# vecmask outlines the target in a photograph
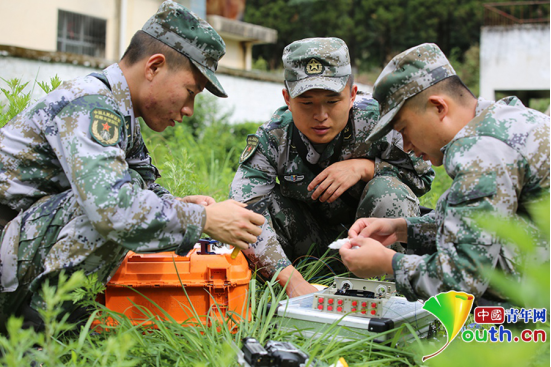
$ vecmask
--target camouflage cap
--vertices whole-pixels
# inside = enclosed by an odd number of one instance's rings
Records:
[[[296,41],[285,47],[282,58],[284,66],[284,71],[285,83],[292,99],[307,91],[313,89],[322,89],[340,92],[344,89],[351,73],[350,59],[348,49],[344,41],[338,38],[309,38]]]
[[[433,85],[449,77],[456,75],[455,71],[443,53],[436,44],[426,43],[409,49],[394,57],[380,74],[373,87],[373,96],[380,104],[380,119],[370,135],[368,141],[376,140],[385,135],[392,129],[391,121],[399,111],[407,99],[412,97]]]
[[[181,5],[173,1],[168,0],[163,2],[155,15],[150,18],[145,24],[141,30],[174,49],[190,59],[191,61],[208,80],[206,89],[218,97],[228,97],[215,75],[219,60],[225,53],[225,44],[221,37],[209,24]]]

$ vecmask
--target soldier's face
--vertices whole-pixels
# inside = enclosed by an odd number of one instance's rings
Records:
[[[282,90],[287,105],[292,113],[294,122],[296,126],[312,143],[319,144],[323,144],[331,142],[346,126],[349,116],[349,112],[353,105],[358,88],[354,85],[352,89],[347,85],[340,93],[319,89],[315,89],[307,91],[295,98],[291,98],[286,89]]]
[[[426,161],[430,160],[433,165],[437,166],[441,166],[443,161],[443,154],[440,149],[446,144],[446,142],[438,115],[429,110],[423,112],[404,106],[400,110],[393,121],[393,129],[400,132],[403,138],[404,151],[408,152],[413,151],[416,156],[421,158]]]
[[[193,115],[195,98],[205,87],[207,80],[205,76],[198,72],[194,72],[183,68],[172,70],[165,66],[158,68],[152,76],[142,100],[140,114],[148,126],[153,130],[158,132],[162,132],[169,126],[175,126],[175,122],[182,122],[183,116],[189,117]]]

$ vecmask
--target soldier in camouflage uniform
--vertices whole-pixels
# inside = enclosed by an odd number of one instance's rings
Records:
[[[145,148],[137,118],[141,116],[149,128],[159,132],[188,116],[193,115],[194,96],[206,88],[217,96],[226,96],[214,73],[218,60],[225,54],[225,46],[219,35],[206,23],[175,2],[167,1],[134,37],[120,63],[112,65],[101,72],[65,83],[17,116],[0,130],[0,244],[0,327],[4,327],[8,317],[13,314],[24,316],[26,325],[40,329],[42,325],[37,310],[44,306],[39,290],[46,279],[55,286],[58,274],[63,270],[68,274],[82,269],[86,274],[97,273],[100,281],[105,282],[128,251],[151,252],[174,250],[179,254],[186,253],[197,241],[203,231],[214,238],[245,248],[258,237],[264,218],[244,208],[244,204],[233,201],[218,203],[206,195],[176,198],[154,181],[160,176]]]
[[[478,99],[464,86],[439,48],[433,44],[424,44],[408,50],[395,57],[382,72],[374,86],[374,95],[381,105],[381,120],[368,140],[375,141],[392,129],[402,133],[405,148],[436,165],[443,165],[453,182],[449,190],[442,195],[434,212],[423,217],[399,219],[361,219],[354,224],[349,234],[356,239],[340,250],[343,261],[358,276],[366,277],[389,272],[394,274],[398,291],[410,300],[427,299],[439,293],[454,290],[472,293],[480,305],[501,303],[505,298],[488,285],[489,281],[481,272],[481,268],[497,268],[518,281],[519,275],[516,265],[522,259],[518,249],[503,243],[490,234],[475,227],[474,218],[483,213],[510,215],[518,214],[526,219],[526,225],[534,228],[527,211],[529,204],[549,193],[549,117],[526,107],[515,97],[507,97],[495,102]],[[396,241],[407,242],[407,250],[413,250],[415,254],[401,254],[383,246]],[[549,242],[541,244],[544,259],[549,260]],[[354,245],[360,245],[360,249],[350,249]]]
[[[315,257],[323,254],[329,244],[346,231],[356,218],[364,216],[393,217],[419,215],[418,197],[428,191],[434,175],[430,165],[402,150],[401,136],[393,132],[371,143],[365,142],[378,120],[378,103],[368,94],[359,93],[353,83],[348,48],[342,40],[335,38],[312,38],[294,42],[286,47],[283,54],[286,87],[282,92],[287,105],[275,111],[270,121],[261,126],[255,134],[247,137],[247,146],[240,159],[240,165],[232,183],[230,196],[239,202],[254,203],[265,199],[268,203],[264,212],[267,222],[258,241],[245,252],[249,259],[265,277],[272,277],[279,269],[278,281],[285,285],[294,269],[291,262],[306,255],[313,243]],[[299,273],[294,272],[286,291],[292,297],[316,291],[314,287],[305,281]]]

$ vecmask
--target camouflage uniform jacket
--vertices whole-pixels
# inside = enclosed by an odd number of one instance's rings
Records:
[[[314,203],[306,186],[317,176],[303,162],[292,142],[293,121],[291,113],[285,105],[276,111],[269,122],[262,125],[257,132],[258,144],[253,153],[240,164],[231,186],[230,197],[241,202],[249,202],[269,195],[278,181],[283,196],[298,200],[310,204]],[[343,141],[341,151],[337,161],[359,158],[372,159],[375,163],[375,175],[390,175],[398,178],[413,190],[415,194],[420,196],[429,191],[434,175],[431,165],[418,158],[404,152],[401,134],[394,131],[372,143],[367,143],[366,139],[379,118],[379,107],[377,101],[371,98],[370,94],[358,93],[350,114],[348,125],[333,141],[327,145],[321,155],[314,148],[308,139],[299,131],[300,136],[307,148],[307,160],[324,168],[328,166],[338,139],[343,135]],[[360,182],[348,190],[351,195],[359,200],[366,182]],[[274,266],[267,264],[257,264],[259,268]],[[283,250],[274,252],[283,254]]]
[[[206,218],[203,206],[179,202],[165,189],[154,182],[159,176],[158,171],[152,164],[140,132],[140,126],[134,115],[128,84],[119,66],[115,63],[103,71],[110,84],[111,90],[96,77],[87,76],[65,83],[14,118],[0,130],[0,203],[18,212],[24,211],[42,197],[71,190],[77,195],[77,200],[95,229],[105,238],[134,251],[154,251],[174,249],[181,244],[187,246],[196,242],[200,237]],[[6,235],[9,224],[4,231],[2,243],[2,279],[13,269],[14,264],[8,264],[6,254],[18,254],[18,231],[10,231],[11,235]],[[96,119],[105,124],[104,129],[111,129],[112,141],[100,142],[92,137],[92,128],[98,128]]]
[[[549,117],[527,108],[515,97],[507,97],[495,103],[479,99],[475,116],[443,149],[445,170],[453,180],[451,187],[440,198],[435,212],[423,217],[407,218],[408,234],[408,249],[427,254],[422,256],[397,254],[393,256],[393,266],[398,291],[410,300],[427,299],[441,292],[452,290],[469,292],[477,298],[483,295],[485,299],[499,301],[502,297],[495,291],[488,288],[488,281],[480,272],[482,267],[499,268],[515,277],[519,276],[515,270],[515,261],[519,260],[521,254],[512,246],[502,244],[493,236],[476,228],[472,220],[479,213],[490,212],[501,215],[527,214],[527,205],[549,191]],[[546,248],[548,257],[549,243],[541,245]]]

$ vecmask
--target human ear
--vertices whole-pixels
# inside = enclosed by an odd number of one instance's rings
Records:
[[[282,91],[283,96],[286,104],[291,112],[290,98],[291,98],[286,88],[283,88]]]
[[[351,90],[351,95],[350,108],[352,108],[354,102],[357,95],[357,91],[358,89],[357,85],[353,85],[352,89]]]
[[[449,105],[447,100],[441,96],[435,95],[429,97],[428,100],[429,107],[433,107],[436,112],[440,120],[442,120],[448,115],[449,109]]]
[[[154,54],[148,58],[145,64],[145,77],[148,81],[152,81],[154,77],[158,74],[161,69],[167,66],[165,56],[162,54]]]

